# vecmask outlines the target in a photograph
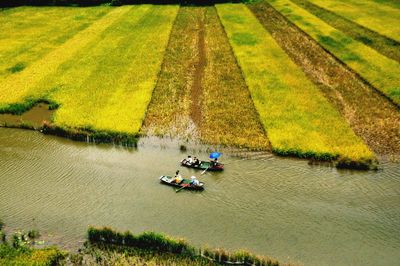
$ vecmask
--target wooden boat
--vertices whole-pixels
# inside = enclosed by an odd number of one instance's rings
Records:
[[[185,187],[185,189],[194,190],[203,190],[204,188],[204,182],[199,182],[199,185],[195,185],[191,184],[191,180],[183,178],[182,182],[178,183],[180,184],[174,182],[174,178],[169,176],[161,176],[160,178],[160,182],[164,184],[181,188]]]
[[[206,161],[201,161],[201,163],[197,165],[189,163],[186,158],[181,161],[181,165],[185,167],[192,168],[196,169],[203,170],[207,169],[207,171],[223,171],[224,169],[224,164],[218,163],[217,161],[216,165],[214,162]]]

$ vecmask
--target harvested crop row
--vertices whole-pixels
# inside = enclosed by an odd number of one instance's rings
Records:
[[[199,21],[203,14],[203,9],[195,7],[181,7],[175,20],[166,51],[160,74],[149,105],[142,130],[144,134],[151,135],[188,137],[192,137],[196,134],[195,127],[190,118],[191,95],[190,95],[196,64],[198,60],[198,49],[197,51]]]
[[[44,81],[56,71],[61,64],[71,59],[74,60],[74,55],[92,41],[97,39],[103,31],[129,11],[129,7],[115,8],[102,18],[96,21],[89,27],[78,33],[66,42],[29,66],[22,71],[7,77],[0,82],[0,109],[7,109],[8,104],[19,103],[23,102],[29,97],[39,98],[46,94],[48,89],[47,87],[37,88],[37,83]]]
[[[282,155],[293,155],[301,157],[310,157],[318,159],[330,159],[337,158],[359,162],[370,162],[375,156],[356,135],[338,113],[323,96],[319,90],[309,81],[301,70],[296,66],[246,7],[239,4],[226,4],[217,6],[217,10],[232,47],[244,74],[245,78],[261,120],[267,132],[274,151]]]
[[[353,129],[368,145],[374,152],[381,155],[400,156],[400,114],[395,106],[389,102],[374,89],[362,82],[355,73],[351,71],[333,56],[324,50],[318,43],[289,21],[266,2],[260,2],[248,6],[256,16],[265,29],[268,30],[277,42],[297,65],[301,67],[309,79],[313,81],[341,113],[347,120]]]
[[[306,0],[290,0],[326,22],[333,27],[341,31],[349,36],[354,39],[361,42],[366,45],[372,48],[383,55],[396,61],[400,63],[400,42],[395,41],[376,32],[362,26],[350,20],[340,16],[340,13],[335,13],[333,12],[318,6]]]
[[[276,9],[284,15],[296,25],[308,34],[325,48],[346,64],[377,89],[393,101],[395,104],[400,105],[400,73],[400,65],[399,63],[384,56],[367,46],[353,39],[341,32],[330,26],[323,21],[288,0],[266,0]]]
[[[400,42],[400,20],[399,9],[395,8],[379,3],[372,1],[348,0],[307,0],[319,6],[336,13],[365,27],[373,30],[381,34]]]
[[[232,52],[228,41],[221,25],[214,7],[181,7],[172,31],[162,70],[149,107],[143,129],[148,134],[165,135],[196,138],[211,144],[219,144],[256,149],[269,149],[269,144],[262,127],[258,120],[258,116],[245,83]]]
[[[65,42],[78,32],[84,29],[111,10],[109,7],[84,8],[58,7],[60,8],[48,7],[19,7],[5,10],[0,17],[0,23],[1,27],[0,36],[0,82],[6,77],[21,71],[37,60],[39,60],[47,54]]]

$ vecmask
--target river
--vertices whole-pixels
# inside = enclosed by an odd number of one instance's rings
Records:
[[[400,259],[400,164],[384,163],[379,171],[359,171],[341,170],[325,166],[310,166],[305,160],[287,159],[269,155],[244,158],[225,152],[221,158],[227,169],[221,173],[206,173],[198,178],[205,182],[206,189],[202,192],[182,191],[176,194],[173,188],[160,184],[158,179],[159,175],[173,175],[178,168],[184,176],[201,175],[193,170],[180,168],[178,161],[190,153],[206,159],[205,149],[193,148],[186,152],[181,151],[178,144],[167,140],[143,139],[137,148],[126,148],[110,145],[98,145],[76,142],[27,130],[0,128],[0,216],[9,228],[38,229],[49,243],[56,243],[68,249],[77,249],[84,239],[88,225],[109,226],[119,230],[128,230],[137,233],[147,230],[163,232],[174,237],[182,237],[195,246],[223,247],[229,249],[244,248],[261,255],[268,255],[281,261],[301,262],[307,265],[397,265]]]

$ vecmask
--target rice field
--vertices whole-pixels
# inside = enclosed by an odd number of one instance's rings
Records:
[[[304,32],[290,22],[281,14],[266,2],[259,2],[247,6],[253,13],[264,27],[273,37],[279,45],[302,70],[306,75],[308,79],[312,81],[348,122],[356,134],[361,137],[372,150],[377,154],[400,154],[400,113],[396,107],[384,97],[380,95],[377,91],[360,80],[356,73],[350,70],[336,58],[331,54],[327,53],[316,41],[311,38]],[[297,2],[300,0],[292,0]]]
[[[391,47],[384,51],[361,42],[344,32],[302,8],[296,1],[282,0],[265,0],[274,8],[322,47],[318,56],[336,57],[343,63],[342,68],[351,70],[353,74],[341,76],[352,80],[345,84],[365,84],[350,87],[360,90],[342,101],[341,97],[325,91],[320,85],[320,78],[331,74],[323,67],[315,71],[304,61],[295,59],[276,35],[272,34],[262,25],[263,11],[253,4],[219,4],[215,6],[137,5],[115,7],[105,6],[83,8],[65,7],[22,7],[3,9],[0,14],[2,29],[0,34],[0,113],[20,114],[39,102],[44,101],[57,108],[50,123],[64,130],[129,134],[133,136],[147,135],[166,136],[198,141],[214,145],[232,146],[254,150],[272,150],[277,154],[326,160],[337,159],[349,162],[371,163],[376,157],[368,146],[376,147],[369,138],[369,125],[364,127],[353,123],[369,123],[374,114],[380,122],[385,114],[390,114],[382,124],[399,120],[397,114],[400,103],[400,64],[389,57]],[[339,6],[330,1],[310,1],[360,26],[376,32],[376,36],[393,37],[399,29],[395,27],[376,28],[376,24],[394,25],[398,17],[394,12],[397,4],[389,0],[382,4],[370,1],[359,5],[353,0]],[[364,119],[354,119],[348,114],[367,111],[368,103],[357,107],[357,100],[350,98],[367,95],[369,103],[387,101],[383,112],[375,111]],[[388,136],[400,131],[395,125],[388,130],[372,130],[374,142],[382,134]],[[353,13],[369,9],[378,4],[377,12],[356,17]],[[375,102],[368,90],[376,90],[386,96]],[[366,22],[362,17],[374,17]],[[336,91],[348,94],[344,88]],[[356,33],[362,37],[364,30]]]
[[[345,34],[327,24],[315,16],[288,0],[265,0],[269,3],[276,9],[284,15],[292,22],[304,31],[348,66],[352,69],[373,86],[393,101],[395,104],[400,105],[400,73],[400,65],[399,63],[380,54],[373,49],[351,38]]]
[[[99,19],[112,9],[108,7],[92,7],[79,9],[68,7],[61,7],[57,9],[50,7],[19,7],[3,10],[0,19],[0,23],[2,26],[0,33],[0,82],[7,77],[14,73],[22,71],[36,61],[41,59],[45,55],[54,49],[61,45],[78,32],[83,30],[96,20]]]
[[[197,138],[204,142],[216,145],[231,145],[256,150],[260,149],[264,150],[269,149],[269,142],[262,127],[243,78],[214,7],[181,7],[174,26],[166,53],[163,66],[144,124],[144,131],[148,134],[186,138]],[[241,123],[237,123],[240,119]]]
[[[342,31],[344,33],[355,40],[359,41],[375,50],[383,55],[400,63],[400,43],[390,38],[380,34],[357,23],[346,18],[341,16],[341,13],[335,13],[331,11],[321,7],[306,0],[290,0],[294,3],[305,9],[338,30]]]
[[[379,33],[400,42],[400,20],[399,9],[379,2],[356,0],[307,0],[313,3],[328,10],[332,11],[342,16],[363,26]]]
[[[170,30],[178,9],[178,6],[126,6],[113,9],[107,15],[76,35],[27,69],[0,84],[2,90],[15,92],[1,97],[0,102],[11,103],[18,102],[28,98],[47,99],[61,104],[54,117],[54,124],[64,128],[79,128],[135,134],[139,132],[161,65]]]
[[[315,86],[308,80],[304,74],[289,58],[262,26],[246,6],[239,4],[225,5],[217,5],[217,10],[244,75],[261,120],[267,132],[273,148],[279,154],[293,154],[301,157],[332,158],[340,157],[356,161],[373,160],[373,154],[354,133],[349,126]]]

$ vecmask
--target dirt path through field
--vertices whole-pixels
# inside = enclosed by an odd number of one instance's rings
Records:
[[[353,129],[367,144],[376,153],[381,156],[400,157],[400,113],[396,107],[372,88],[361,81],[356,74],[355,74],[333,56],[327,52],[306,34],[290,22],[267,3],[259,3],[248,6],[263,25],[297,65],[299,65],[306,74],[308,78],[314,82],[347,120]]]

